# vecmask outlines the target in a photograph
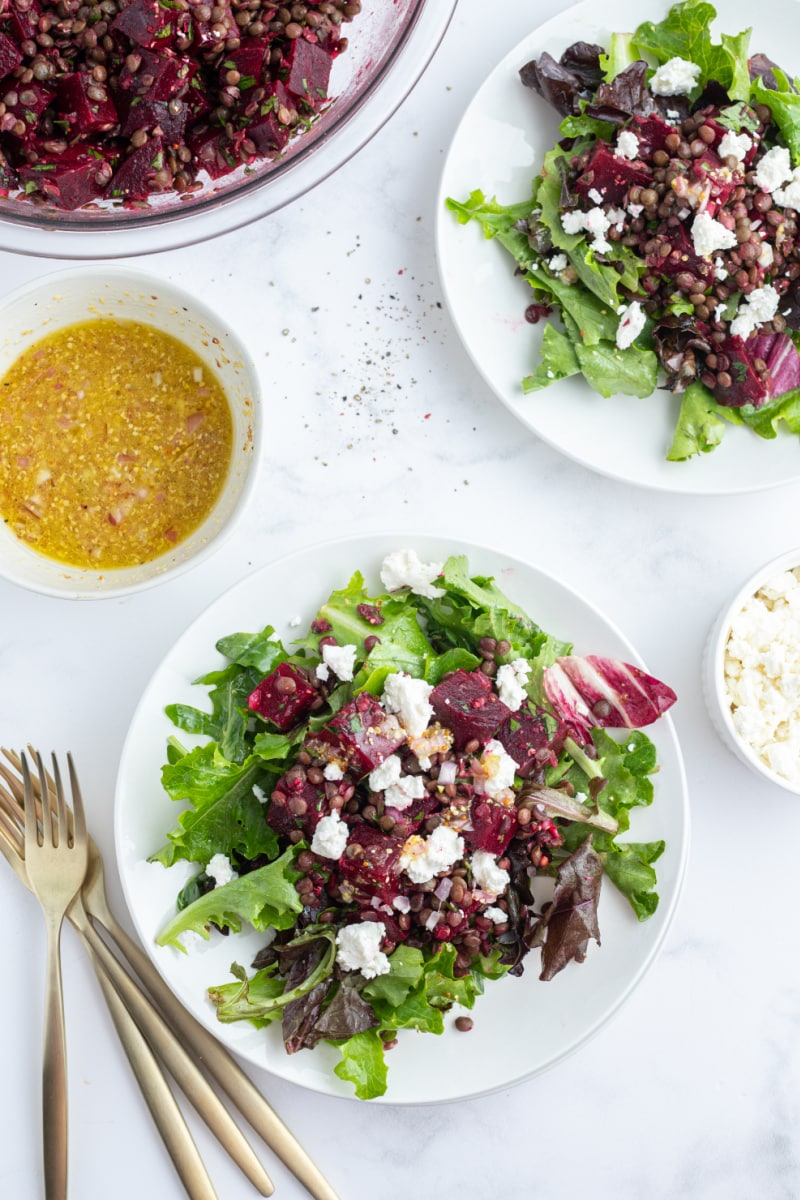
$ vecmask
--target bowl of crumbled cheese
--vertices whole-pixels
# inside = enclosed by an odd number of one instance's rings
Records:
[[[704,691],[709,712],[720,736],[739,758],[761,776],[791,792],[800,795],[800,547],[770,561],[748,579],[715,623],[707,647],[704,675]]]

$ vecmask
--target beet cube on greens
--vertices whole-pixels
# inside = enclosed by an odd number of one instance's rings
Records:
[[[141,47],[149,49],[159,45],[166,45],[173,31],[172,24],[176,13],[168,7],[162,7],[158,0],[130,0],[126,7],[121,10],[111,23],[110,28],[112,34],[122,34]]]
[[[61,112],[65,114],[70,126],[70,136],[107,131],[117,124],[118,118],[116,110],[110,98],[99,102],[88,98],[87,89],[93,85],[92,77],[85,72],[63,75],[58,82],[56,96],[56,105]]]
[[[586,169],[576,182],[575,189],[579,194],[588,194],[590,190],[597,190],[602,196],[604,202],[619,203],[624,199],[630,187],[636,185],[647,188],[652,180],[651,170],[644,164],[635,160],[628,160],[615,154],[607,144],[598,142]]]
[[[161,138],[154,137],[125,158],[109,182],[106,194],[111,198],[120,198],[145,199],[159,189],[154,184],[156,175],[163,166],[163,144]]]
[[[537,767],[557,764],[558,759],[556,748],[567,732],[563,724],[541,710],[532,711],[529,705],[511,713],[497,730],[494,736],[518,765],[518,774],[524,777]]]
[[[288,662],[282,662],[262,680],[248,697],[248,707],[282,731],[289,729],[303,716],[307,713],[318,692],[298,669]]]
[[[485,796],[474,796],[472,802],[470,812],[470,828],[463,831],[464,841],[474,850],[484,850],[494,855],[500,855],[505,852],[518,827],[517,811],[514,805],[505,805]]]
[[[400,869],[399,861],[403,845],[401,840],[388,836],[373,826],[363,823],[352,828],[348,841],[349,853],[341,858],[338,866],[342,876],[354,891],[355,898],[376,896],[387,903],[404,890],[399,883]]]
[[[310,840],[320,819],[329,813],[330,809],[324,785],[316,785],[290,769],[277,783],[271,797],[267,808],[266,821],[278,834],[287,835],[300,828]]]
[[[339,711],[311,740],[333,748],[335,756],[348,764],[348,769],[360,776],[367,774],[376,768],[406,740],[406,734],[395,717],[386,713],[382,706],[368,692],[361,692],[351,701],[343,706]]]
[[[453,733],[455,749],[462,749],[469,742],[476,738],[483,746],[491,739],[499,726],[511,712],[493,691],[491,680],[479,671],[469,672],[461,669],[448,676],[432,690],[429,699],[437,719]]]

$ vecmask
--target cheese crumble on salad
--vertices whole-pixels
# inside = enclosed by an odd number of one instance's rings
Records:
[[[614,33],[606,47],[577,41],[557,59],[546,53],[521,68],[520,79],[561,115],[560,142],[546,154],[529,198],[505,207],[477,190],[464,201],[446,201],[460,222],[477,221],[511,253],[534,292],[526,316],[534,323],[551,312],[560,319],[545,326],[539,364],[521,387],[531,393],[578,373],[603,397],[620,393],[645,398],[664,386],[677,398],[675,432],[665,457],[677,462],[716,448],[727,423],[746,425],[763,438],[774,438],[781,424],[791,433],[800,433],[800,276],[800,84],[763,54],[749,52],[750,29],[715,41],[710,30],[717,11],[705,0],[676,3],[661,22],[644,21],[633,33]]]
[[[161,779],[168,795],[185,806],[175,827],[150,861],[196,863],[197,872],[178,895],[177,911],[157,940],[183,950],[182,938],[240,932],[245,923],[264,934],[264,946],[248,966],[233,963],[233,981],[208,981],[219,1021],[279,1025],[288,1054],[331,1042],[342,1054],[335,1071],[365,1100],[385,1093],[387,1077],[385,1055],[405,1029],[441,1034],[453,1006],[471,1009],[487,981],[521,974],[534,950],[543,981],[585,958],[590,940],[600,941],[597,906],[604,877],[622,892],[641,921],[652,915],[658,903],[654,865],[665,844],[628,839],[632,811],[653,799],[656,747],[641,730],[674,704],[674,691],[637,667],[600,656],[575,656],[570,645],[546,633],[488,577],[471,574],[465,556],[426,565],[412,550],[387,556],[380,574],[385,592],[371,595],[359,571],[323,603],[303,637],[285,647],[272,627],[222,638],[216,647],[227,663],[197,681],[208,689],[209,710],[177,703],[166,710],[177,728],[207,739],[190,750],[171,737]],[[607,730],[625,729],[622,742]]]

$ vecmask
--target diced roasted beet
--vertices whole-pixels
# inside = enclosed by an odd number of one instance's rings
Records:
[[[247,131],[247,135],[256,147],[258,153],[265,154],[283,149],[291,136],[292,126],[289,121],[294,110],[294,103],[283,84],[279,81],[267,89],[272,92],[262,101],[257,112],[251,119]]]
[[[228,174],[237,162],[232,152],[230,141],[225,131],[201,122],[187,135],[187,144],[196,157],[197,167],[205,171],[211,179],[216,179]]]
[[[329,814],[330,810],[325,784],[316,785],[308,780],[304,773],[300,774],[290,769],[275,785],[267,810],[267,823],[280,834],[287,834],[296,829],[301,829],[306,837],[310,840],[319,821],[322,817]]]
[[[688,272],[700,279],[707,285],[713,280],[713,270],[710,262],[698,256],[683,224],[673,228],[665,222],[654,239],[657,248],[646,258],[646,264],[658,274],[673,277],[683,272]],[[669,253],[663,257],[658,253],[658,246],[663,240],[669,247]]]
[[[5,98],[0,92],[0,99],[4,100],[7,114],[11,114],[24,125],[25,131],[21,134],[13,129],[7,131],[27,146],[35,137],[41,115],[53,100],[54,90],[51,86],[34,81],[26,85],[15,84],[12,90],[17,97],[15,102],[11,103],[8,98],[9,92],[5,92]]]
[[[151,196],[155,190],[152,184],[158,171],[163,168],[163,145],[160,138],[156,137],[134,150],[124,159],[109,182],[106,193],[109,198],[145,199]]]
[[[287,90],[294,96],[303,100],[313,109],[318,109],[326,99],[332,61],[330,53],[319,45],[298,37],[292,43],[285,60],[288,72],[285,82]]]
[[[722,353],[728,357],[730,364],[727,372],[733,381],[729,388],[723,388],[718,385],[714,390],[715,401],[724,406],[740,407],[748,403],[760,408],[768,398],[766,380],[756,374],[745,342],[738,336],[728,336],[719,347],[718,353]]]
[[[604,202],[617,204],[623,201],[631,186],[648,187],[652,179],[650,168],[643,163],[636,160],[629,160],[615,154],[606,143],[598,142],[585,171],[576,181],[575,189],[579,194],[586,195],[592,188],[600,193]]]
[[[532,710],[528,705],[510,714],[494,735],[518,766],[518,774],[525,778],[532,770],[549,765],[555,766],[558,760],[557,749],[566,734],[563,725],[541,709]]]
[[[27,40],[34,40],[39,32],[38,23],[42,15],[42,10],[37,0],[31,0],[30,6],[24,7],[16,3],[3,5],[0,16],[8,36],[18,45]]]
[[[395,717],[386,713],[378,701],[367,692],[362,692],[344,706],[313,738],[334,749],[337,757],[348,763],[348,769],[358,776],[363,776],[376,768],[406,740],[406,734]]]
[[[167,45],[172,34],[175,11],[160,4],[158,0],[131,0],[112,21],[110,28],[112,34],[123,35],[144,49]]]
[[[690,188],[694,185],[706,191],[708,198],[704,208],[709,216],[713,216],[727,202],[735,188],[742,182],[742,174],[723,167],[722,161],[714,150],[709,148],[699,157],[693,160],[689,173],[689,184]]]
[[[0,32],[0,79],[4,78],[12,72],[22,61],[22,55],[16,44],[4,34]]]
[[[265,677],[248,697],[248,707],[281,730],[288,729],[307,713],[318,693],[305,676],[292,664],[283,661]]]
[[[85,72],[64,75],[58,81],[56,93],[56,107],[65,114],[70,126],[70,137],[76,134],[85,135],[108,130],[114,127],[118,121],[117,113],[113,103],[107,93],[105,100],[99,102],[89,98],[86,90],[94,84],[92,77]]]
[[[504,805],[486,796],[477,795],[473,798],[470,811],[470,828],[464,828],[463,835],[465,842],[474,850],[485,850],[495,855],[504,854],[519,824],[515,805]]]
[[[343,879],[350,885],[356,899],[374,896],[389,904],[395,896],[405,892],[399,880],[400,872],[399,861],[403,845],[402,841],[387,835],[373,826],[362,823],[352,828],[349,836],[347,851],[339,863],[339,870]]]
[[[481,672],[468,672],[462,669],[448,676],[432,690],[429,698],[437,719],[453,733],[455,749],[461,749],[469,742],[476,738],[483,746],[491,739],[500,725],[508,716],[510,711],[494,692],[490,679]]]
[[[236,50],[225,54],[221,61],[219,69],[220,84],[224,87],[227,83],[227,76],[230,71],[237,71],[241,77],[236,85],[242,94],[254,87],[263,84],[268,64],[269,42],[262,40],[252,40],[248,39]]]
[[[649,160],[656,151],[665,149],[666,138],[671,134],[675,133],[675,127],[656,114],[645,117],[635,116],[629,128],[638,137],[640,145],[640,157],[647,157]]]
[[[142,63],[134,74],[125,65],[120,73],[118,93],[127,95],[129,104],[134,96],[140,95],[151,101],[169,100],[184,93],[191,83],[197,70],[197,64],[189,59],[155,53],[150,50],[143,49],[138,53]],[[128,108],[117,99],[117,108],[122,116],[127,116]]]
[[[179,145],[183,140],[189,116],[189,109],[185,100],[177,99],[170,101],[150,101],[142,98],[140,103],[134,104],[130,107],[127,117],[121,128],[121,132],[124,137],[129,137],[138,129],[145,129],[148,133],[158,128],[166,145]]]
[[[24,188],[41,192],[57,207],[72,211],[102,196],[104,189],[103,183],[98,181],[98,169],[108,158],[104,155],[77,147],[72,147],[49,161],[41,160],[34,164],[25,164],[18,167],[19,182]]]

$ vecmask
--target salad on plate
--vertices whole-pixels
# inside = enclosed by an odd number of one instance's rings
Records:
[[[577,41],[556,58],[546,52],[520,69],[520,79],[561,114],[560,141],[546,154],[529,196],[506,206],[477,189],[466,199],[449,198],[446,203],[461,223],[476,221],[508,250],[533,290],[527,319],[555,316],[544,329],[539,362],[520,386],[530,394],[579,373],[603,397],[619,393],[644,398],[664,388],[681,398],[668,460],[681,461],[716,448],[728,423],[748,426],[763,438],[775,438],[782,424],[792,434],[800,433],[800,265],[800,85],[773,61],[749,48],[750,30],[714,38],[715,8],[703,0],[676,3],[661,22],[645,21],[632,32],[612,34],[606,46]]]
[[[191,940],[238,933],[246,924],[265,935],[254,962],[238,964],[233,937],[231,980],[208,980],[208,994],[221,1022],[278,1023],[289,1055],[329,1042],[341,1052],[334,1071],[365,1100],[385,1093],[387,1053],[406,1029],[442,1034],[447,1012],[456,1008],[455,1029],[470,1029],[470,1011],[487,982],[521,974],[536,950],[542,981],[585,959],[590,941],[600,942],[598,902],[604,878],[628,899],[632,919],[647,920],[658,904],[654,864],[664,850],[664,841],[637,842],[627,837],[634,809],[652,803],[657,751],[642,729],[664,714],[677,698],[669,687],[634,665],[599,656],[573,655],[571,645],[547,634],[488,577],[471,575],[466,555],[426,564],[413,550],[400,550],[383,559],[380,594],[370,594],[360,571],[325,600],[306,631],[286,647],[270,625],[255,633],[235,633],[217,642],[228,664],[201,677],[211,709],[175,703],[166,710],[178,729],[201,738],[192,750],[171,737],[161,779],[168,796],[184,805],[175,826],[150,860],[169,867],[183,859],[197,868],[177,897],[176,912],[159,934],[159,944],[191,951]]]

